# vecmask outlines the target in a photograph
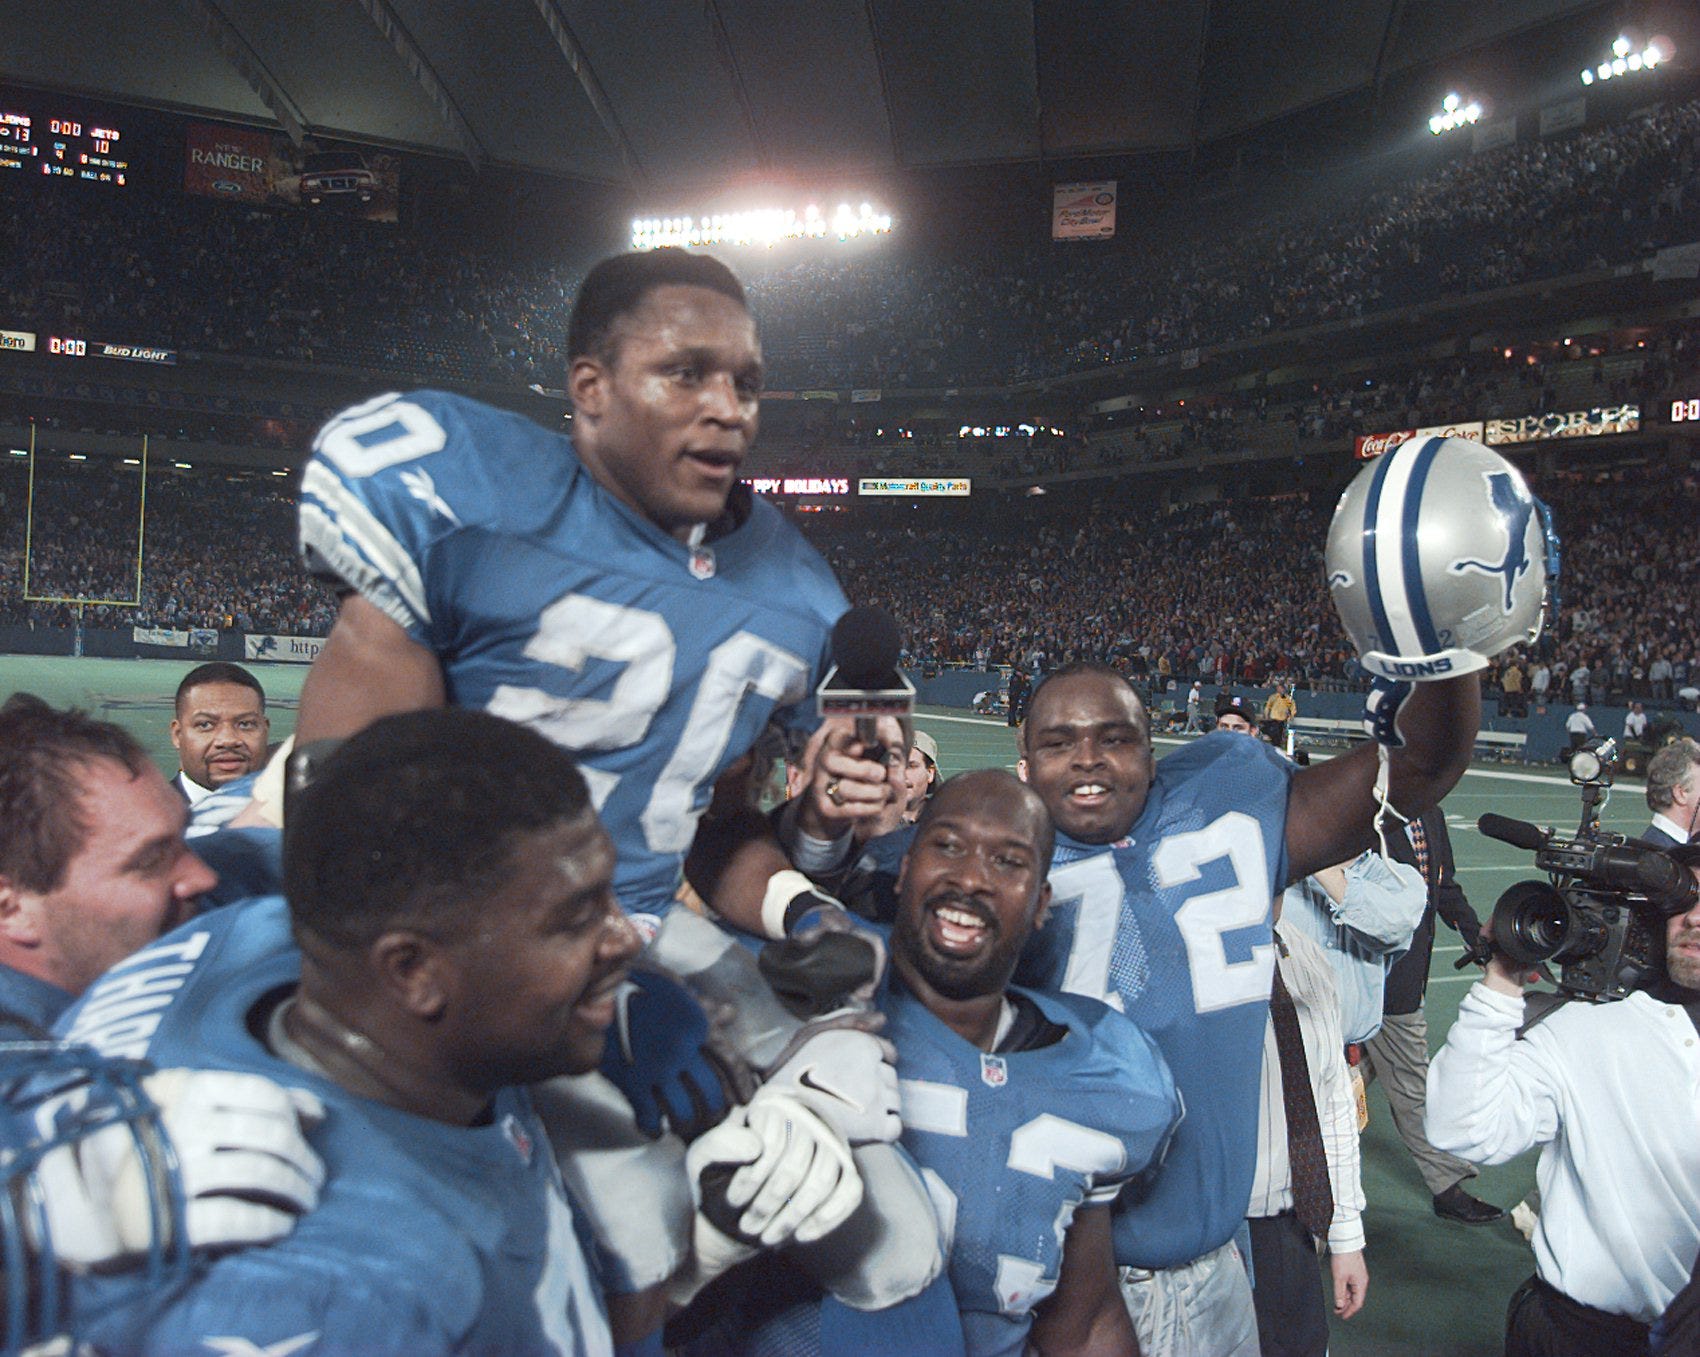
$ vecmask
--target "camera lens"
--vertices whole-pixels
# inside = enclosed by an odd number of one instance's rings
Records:
[[[1532,966],[1562,955],[1571,937],[1573,918],[1571,907],[1560,892],[1545,882],[1526,881],[1514,884],[1498,899],[1493,912],[1493,936],[1498,947],[1516,963]]]

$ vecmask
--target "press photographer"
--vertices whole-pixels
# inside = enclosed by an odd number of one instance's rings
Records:
[[[1427,1132],[1433,1144],[1485,1164],[1502,1163],[1537,1145],[1542,1147],[1537,1176],[1543,1202],[1534,1237],[1537,1273],[1513,1294],[1507,1314],[1506,1357],[1609,1357],[1648,1353],[1648,1329],[1688,1280],[1700,1247],[1700,892],[1700,847],[1654,850],[1599,831],[1596,809],[1606,777],[1583,764],[1583,824],[1573,839],[1497,817],[1484,817],[1484,831],[1532,849],[1552,881],[1518,883],[1502,897],[1489,930],[1496,941],[1428,1075]],[[1537,960],[1559,969],[1560,995],[1523,996]]]

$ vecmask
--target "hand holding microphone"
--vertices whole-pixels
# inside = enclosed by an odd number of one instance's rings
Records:
[[[835,625],[832,638],[834,664],[817,691],[817,705],[823,721],[803,756],[810,770],[808,788],[799,812],[799,828],[818,838],[835,839],[853,825],[879,815],[900,791],[908,741],[899,718],[913,711],[914,689],[896,669],[902,642],[894,619],[881,609],[851,608]]]

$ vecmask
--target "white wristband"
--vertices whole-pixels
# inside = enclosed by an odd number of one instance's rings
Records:
[[[764,894],[761,910],[762,932],[771,939],[785,938],[785,918],[788,907],[798,895],[815,889],[814,884],[800,870],[786,869],[776,873],[769,878]]]

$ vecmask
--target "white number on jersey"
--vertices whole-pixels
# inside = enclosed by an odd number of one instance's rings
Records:
[[[1201,865],[1226,856],[1236,879],[1231,886],[1191,897],[1173,916],[1187,948],[1196,1012],[1203,1013],[1269,999],[1275,956],[1273,943],[1255,944],[1245,960],[1229,961],[1225,943],[1226,933],[1264,924],[1273,903],[1265,877],[1263,836],[1258,820],[1241,812],[1229,812],[1201,829],[1166,837],[1151,857],[1160,888],[1171,889],[1199,879]]]
[[[430,412],[390,393],[353,407],[339,415],[321,431],[314,446],[345,475],[352,479],[363,479],[389,467],[442,450],[448,436]]]
[[[642,741],[669,694],[677,649],[673,634],[661,614],[570,593],[546,607],[539,616],[539,629],[523,650],[528,658],[577,673],[591,658],[625,665],[607,698],[564,698],[534,687],[500,684],[486,706],[495,715],[533,725],[563,747],[578,750],[626,749]],[[648,847],[656,853],[682,853],[689,848],[697,823],[696,798],[719,767],[745,696],[752,692],[780,703],[795,701],[805,693],[808,667],[799,657],[751,633],[739,631],[711,651],[677,744],[652,789],[640,820]],[[606,771],[585,766],[583,770],[599,811],[620,779]]]
[[[1124,1006],[1122,996],[1110,985],[1110,969],[1121,919],[1124,887],[1112,853],[1105,852],[1069,865],[1052,877],[1057,896],[1052,909],[1064,913],[1073,906],[1074,928],[1061,989],[1105,1002],[1120,1011]]]
[[[1010,1136],[1006,1168],[1051,1181],[1058,1166],[1094,1176],[1118,1172],[1126,1165],[1126,1151],[1114,1136],[1051,1114],[1042,1114],[1018,1127]],[[929,1081],[904,1079],[902,1085],[904,1119],[910,1128],[967,1138],[966,1098],[961,1088]],[[1060,1277],[1045,1275],[1043,1264],[1031,1258],[999,1253],[995,1283],[1000,1311],[1013,1315],[1022,1315],[1054,1292]],[[930,1168],[921,1172],[940,1222],[947,1254],[953,1248],[960,1201],[944,1179]],[[1075,1211],[1070,1207],[1059,1212],[1052,1224],[1059,1251],[1065,1247],[1065,1235]]]

